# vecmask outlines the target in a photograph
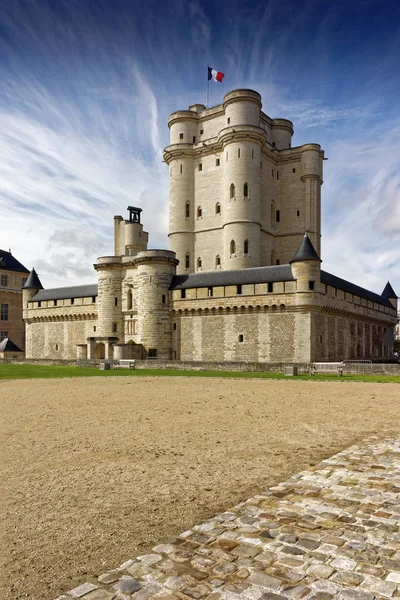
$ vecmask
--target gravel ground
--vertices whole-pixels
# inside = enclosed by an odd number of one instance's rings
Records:
[[[182,378],[122,378],[4,381],[0,383],[2,409],[0,474],[2,483],[1,506],[1,564],[0,597],[10,600],[51,600],[64,591],[135,556],[265,488],[369,435],[388,436],[398,433],[400,418],[400,387],[395,384]]]

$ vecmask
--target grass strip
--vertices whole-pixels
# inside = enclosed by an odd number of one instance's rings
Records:
[[[220,371],[165,369],[142,369],[130,370],[126,369],[102,371],[94,367],[82,367],[53,365],[55,366],[20,364],[0,364],[0,380],[47,378],[103,377],[144,377],[172,377],[214,377],[237,378],[284,379],[323,381],[357,381],[386,383],[384,382],[400,383],[400,376],[392,375],[346,375],[339,377],[334,374],[318,374],[311,376],[307,374],[287,377],[282,373],[262,372]]]

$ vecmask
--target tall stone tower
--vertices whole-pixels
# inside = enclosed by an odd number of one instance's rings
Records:
[[[262,112],[261,95],[251,90],[239,89],[225,95],[223,104],[207,109],[204,105],[196,104],[183,111],[174,112],[169,118],[170,144],[164,151],[164,159],[169,167],[170,184],[169,207],[169,245],[179,261],[178,274],[219,269],[229,270],[288,263],[295,253],[306,230],[318,254],[320,251],[320,207],[323,151],[317,143],[291,148],[293,124],[285,119],[272,119]]]

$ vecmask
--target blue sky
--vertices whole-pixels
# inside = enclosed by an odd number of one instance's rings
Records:
[[[224,93],[241,86],[258,90],[263,96],[263,109],[269,116],[287,118],[294,122],[294,145],[317,141],[324,149],[328,160],[324,164],[322,249],[323,269],[380,293],[388,279],[400,295],[400,2],[393,0],[277,0],[253,2],[246,0],[205,1],[195,0],[129,0],[0,0],[0,247],[11,251],[28,268],[35,266],[45,288],[96,281],[92,265],[98,256],[113,253],[113,215],[125,215],[129,204],[142,206],[144,227],[150,234],[150,247],[167,247],[168,207],[168,169],[162,162],[162,151],[169,141],[167,122],[169,113],[205,99],[207,64],[225,73],[224,83],[210,85],[210,105],[221,103]]]

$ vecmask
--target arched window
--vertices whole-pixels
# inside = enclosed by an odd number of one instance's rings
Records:
[[[221,260],[220,255],[217,255],[215,258],[215,267],[218,268],[221,266]]]
[[[127,310],[132,310],[133,302],[132,292],[131,289],[128,289],[127,296]]]
[[[189,269],[190,265],[190,254],[188,253],[186,253],[185,258],[185,268],[188,269]]]
[[[200,269],[202,268],[202,261],[201,257],[198,257],[197,262],[197,268]]]
[[[248,196],[248,183],[246,183],[248,182],[244,183],[243,192],[244,197],[247,198]]]
[[[230,255],[233,256],[234,256],[236,252],[236,248],[235,241],[233,240],[231,240],[230,245]]]
[[[216,215],[220,215],[221,213],[221,206],[219,202],[217,202],[215,206],[215,213]]]
[[[186,202],[185,209],[185,217],[188,218],[190,217],[190,203],[188,202]]]
[[[230,186],[230,199],[235,198],[235,187],[233,183]]]
[[[247,256],[249,253],[249,241],[246,239],[244,242],[244,249],[243,251],[245,256]]]
[[[197,209],[197,217],[198,219],[202,218],[202,209],[200,205]]]

